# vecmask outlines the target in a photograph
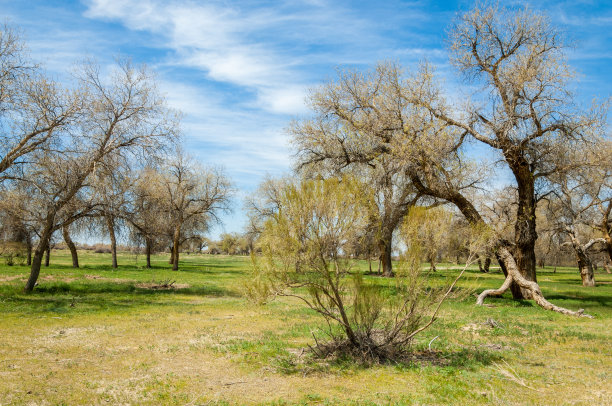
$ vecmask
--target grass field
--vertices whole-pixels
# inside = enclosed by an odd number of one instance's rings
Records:
[[[414,362],[365,367],[344,359],[331,362],[311,361],[304,350],[324,324],[318,316],[298,302],[284,298],[261,307],[253,306],[241,296],[241,286],[249,280],[249,257],[182,255],[180,272],[170,271],[166,256],[155,256],[152,270],[144,269],[144,258],[125,254],[119,257],[120,270],[111,270],[110,255],[81,252],[81,269],[73,269],[67,252],[53,251],[51,267],[43,269],[35,293],[27,295],[22,290],[29,270],[23,266],[0,266],[0,404],[276,404],[454,404],[597,405],[612,404],[612,275],[596,273],[596,288],[582,288],[576,269],[539,270],[539,281],[545,296],[554,303],[573,309],[583,308],[596,319],[573,318],[542,310],[529,302],[515,302],[508,297],[488,300],[486,307],[475,307],[473,295],[446,302],[436,323],[416,339]],[[458,286],[476,292],[502,284],[500,272],[484,275],[472,269],[465,274]],[[456,268],[439,271],[435,277],[444,280],[458,274]],[[153,289],[154,285],[175,281],[172,289]],[[388,283],[377,277],[375,283]]]

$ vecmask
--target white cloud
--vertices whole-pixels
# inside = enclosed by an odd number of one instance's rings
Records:
[[[229,7],[220,7],[213,4],[199,5],[188,2],[177,2],[170,4],[164,2],[127,0],[119,1],[93,0],[89,5],[86,17],[119,21],[131,30],[143,30],[166,37],[166,45],[177,53],[172,57],[179,59],[173,63],[203,70],[214,81],[225,82],[252,89],[256,93],[260,108],[277,113],[298,113],[303,111],[303,94],[299,92],[307,86],[294,84],[300,82],[300,76],[288,68],[287,55],[281,55],[272,42],[257,41],[253,38],[272,20],[279,19],[280,15],[251,13]],[[277,100],[272,100],[276,96],[281,98]]]

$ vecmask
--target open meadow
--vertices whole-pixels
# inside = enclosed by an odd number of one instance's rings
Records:
[[[503,277],[497,268],[485,275],[472,268],[459,280],[458,293],[444,302],[439,318],[431,328],[415,338],[413,362],[365,366],[349,360],[314,360],[307,349],[324,326],[322,318],[294,299],[280,298],[265,306],[253,306],[240,293],[250,277],[250,258],[234,256],[183,255],[180,271],[171,271],[167,254],[153,257],[153,269],[144,268],[144,258],[125,253],[119,256],[119,270],[111,270],[109,254],[80,253],[82,268],[72,269],[68,251],[53,251],[51,266],[42,270],[38,285],[32,294],[22,293],[28,270],[25,266],[0,267],[0,404],[438,404],[571,404],[596,405],[611,404],[612,274],[596,273],[596,288],[582,288],[577,269],[564,268],[539,270],[538,280],[546,297],[556,304],[573,309],[583,308],[595,319],[575,318],[543,310],[530,302],[511,301],[509,293],[502,299],[489,298],[483,307],[474,306],[474,294],[499,284]],[[442,264],[435,277],[442,282],[458,274],[457,265]],[[366,276],[370,282],[389,283],[389,279]]]

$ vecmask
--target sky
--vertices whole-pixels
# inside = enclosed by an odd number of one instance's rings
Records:
[[[171,106],[184,112],[182,126],[186,151],[202,164],[223,167],[237,189],[233,212],[222,216],[223,223],[210,232],[214,239],[222,232],[242,232],[246,220],[242,208],[243,198],[253,191],[266,175],[277,176],[291,171],[293,153],[285,130],[291,120],[309,116],[305,99],[310,89],[335,78],[337,69],[367,69],[382,60],[397,61],[410,70],[423,60],[430,61],[449,88],[460,88],[461,80],[449,65],[446,36],[455,16],[471,7],[472,1],[350,1],[340,0],[230,1],[84,0],[80,1],[28,0],[0,0],[0,10],[5,21],[21,28],[33,58],[43,64],[51,76],[60,81],[68,80],[71,69],[80,59],[93,58],[103,66],[112,64],[116,57],[130,57],[134,62],[146,64],[156,73],[159,87]],[[612,97],[612,1],[568,1],[500,1],[501,5],[513,7],[524,5],[547,13],[551,21],[573,44],[567,55],[578,79],[574,89],[580,103]]]

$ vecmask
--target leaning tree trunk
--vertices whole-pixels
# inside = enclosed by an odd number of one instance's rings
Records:
[[[70,251],[72,259],[73,268],[79,268],[78,255],[76,247],[69,234],[69,225],[65,225],[62,227],[62,231],[64,240]]]
[[[38,243],[34,251],[34,255],[32,261],[30,275],[24,289],[28,293],[33,291],[40,273],[40,270],[44,253],[46,250],[54,230],[53,229],[55,217],[53,214],[48,215]]]
[[[45,252],[45,261],[44,265],[45,267],[49,267],[50,263],[50,253],[51,249],[50,244],[47,244],[47,246]]]
[[[512,254],[508,248],[502,244],[497,249],[496,255],[507,271],[507,275],[505,281],[499,289],[491,289],[483,291],[478,297],[477,301],[477,305],[483,305],[485,298],[491,296],[501,296],[513,283],[517,284],[520,288],[526,290],[534,301],[542,308],[568,315],[593,318],[591,315],[585,314],[583,308],[577,311],[573,311],[555,305],[547,301],[544,297],[537,282],[530,281],[523,277]]]
[[[116,269],[118,268],[117,257],[117,247],[115,229],[115,223],[114,219],[111,214],[106,214],[105,217],[108,230],[111,243],[112,267],[112,268]]]

